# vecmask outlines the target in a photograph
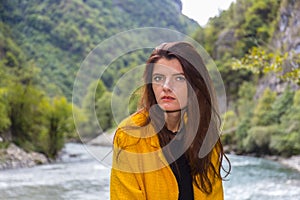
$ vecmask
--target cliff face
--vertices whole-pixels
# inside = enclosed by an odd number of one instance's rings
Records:
[[[274,51],[278,51],[282,53],[288,52],[289,55],[287,60],[284,65],[283,72],[284,73],[291,71],[294,68],[299,68],[299,60],[297,63],[296,59],[299,59],[300,51],[300,1],[296,0],[283,0],[280,7],[279,14],[279,18],[278,23],[271,42],[270,46],[274,48]],[[260,95],[267,86],[278,93],[282,93],[285,88],[286,88],[289,84],[294,91],[300,88],[298,84],[283,82],[274,74],[270,74],[261,80],[259,85],[257,89],[257,93],[256,96],[260,96]]]
[[[300,1],[296,0],[283,0],[281,4],[280,11],[280,17],[277,29],[275,32],[272,46],[273,46],[277,49],[279,49],[283,52],[291,52],[293,51],[298,54],[300,53]]]
[[[290,71],[294,68],[299,68],[299,60],[297,63],[296,58],[299,57],[300,51],[300,1],[294,0],[284,0],[281,5],[280,12],[280,19],[277,28],[274,35],[273,43],[274,47],[284,53],[287,52],[289,53],[289,60],[285,63],[284,73]]]

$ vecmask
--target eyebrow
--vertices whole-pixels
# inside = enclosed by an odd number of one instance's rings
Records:
[[[181,75],[185,76],[185,74],[183,73],[174,73],[176,74],[172,74],[172,76]],[[152,76],[157,75],[163,75],[164,77],[164,74],[160,73],[156,73],[152,74]]]

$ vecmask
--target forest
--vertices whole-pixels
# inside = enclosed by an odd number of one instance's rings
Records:
[[[74,80],[84,57],[102,41],[120,32],[139,27],[160,27],[175,30],[191,36],[195,40],[200,43],[213,59],[223,79],[227,97],[227,112],[222,114],[224,119],[222,141],[232,150],[241,154],[293,156],[300,154],[300,72],[299,68],[300,40],[296,33],[300,31],[299,14],[300,2],[290,0],[236,0],[228,10],[221,11],[218,16],[211,18],[206,26],[202,27],[181,13],[182,6],[180,0],[146,1],[128,0],[124,1],[114,0],[70,0],[66,1],[40,0],[25,1],[17,0],[1,0],[0,10],[0,136],[3,140],[0,144],[0,148],[5,148],[12,142],[26,150],[40,152],[51,158],[56,158],[67,141],[81,141],[72,118],[75,111],[84,135],[88,138],[100,133],[95,133],[97,124],[92,121],[93,117],[87,111],[92,102],[95,104],[95,111],[103,132],[112,130],[116,127],[111,110],[111,98],[114,86],[120,77],[139,63],[145,62],[148,51],[137,51],[113,62],[101,79],[91,83],[81,105],[72,103],[72,93]],[[136,109],[137,99],[134,97],[129,106],[132,113]],[[284,42],[287,35],[299,43]],[[284,15],[289,12],[294,15]]]

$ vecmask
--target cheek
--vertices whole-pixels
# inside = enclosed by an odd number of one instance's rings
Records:
[[[183,107],[187,105],[188,97],[188,90],[186,86],[179,88],[178,89],[176,92],[177,100],[178,98],[179,102]]]
[[[182,102],[180,103],[184,104],[185,107],[187,105],[188,97],[188,92],[186,87],[183,91],[182,89],[181,96],[181,100]]]
[[[159,87],[160,89],[159,85],[155,84],[152,84],[152,89],[154,93],[156,100],[160,92],[160,91]]]

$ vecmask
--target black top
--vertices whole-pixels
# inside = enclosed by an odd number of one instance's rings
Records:
[[[193,192],[192,177],[190,171],[190,167],[187,160],[186,156],[183,154],[180,158],[175,161],[177,162],[172,163],[170,166],[176,178],[178,184],[179,192],[179,196],[178,200],[193,200],[194,198]],[[176,166],[177,163],[177,168]]]
[[[170,166],[176,178],[178,186],[179,192],[179,196],[178,200],[194,200],[193,189],[193,183],[192,185],[193,180],[191,175],[191,171],[189,163],[187,158],[185,154],[182,154],[176,161],[170,164]],[[180,149],[181,146],[182,148],[182,141],[177,139],[173,138],[175,140],[174,142],[178,144],[176,150]],[[184,134],[184,128],[180,133],[180,134]],[[171,132],[170,130],[170,134],[175,134]]]

